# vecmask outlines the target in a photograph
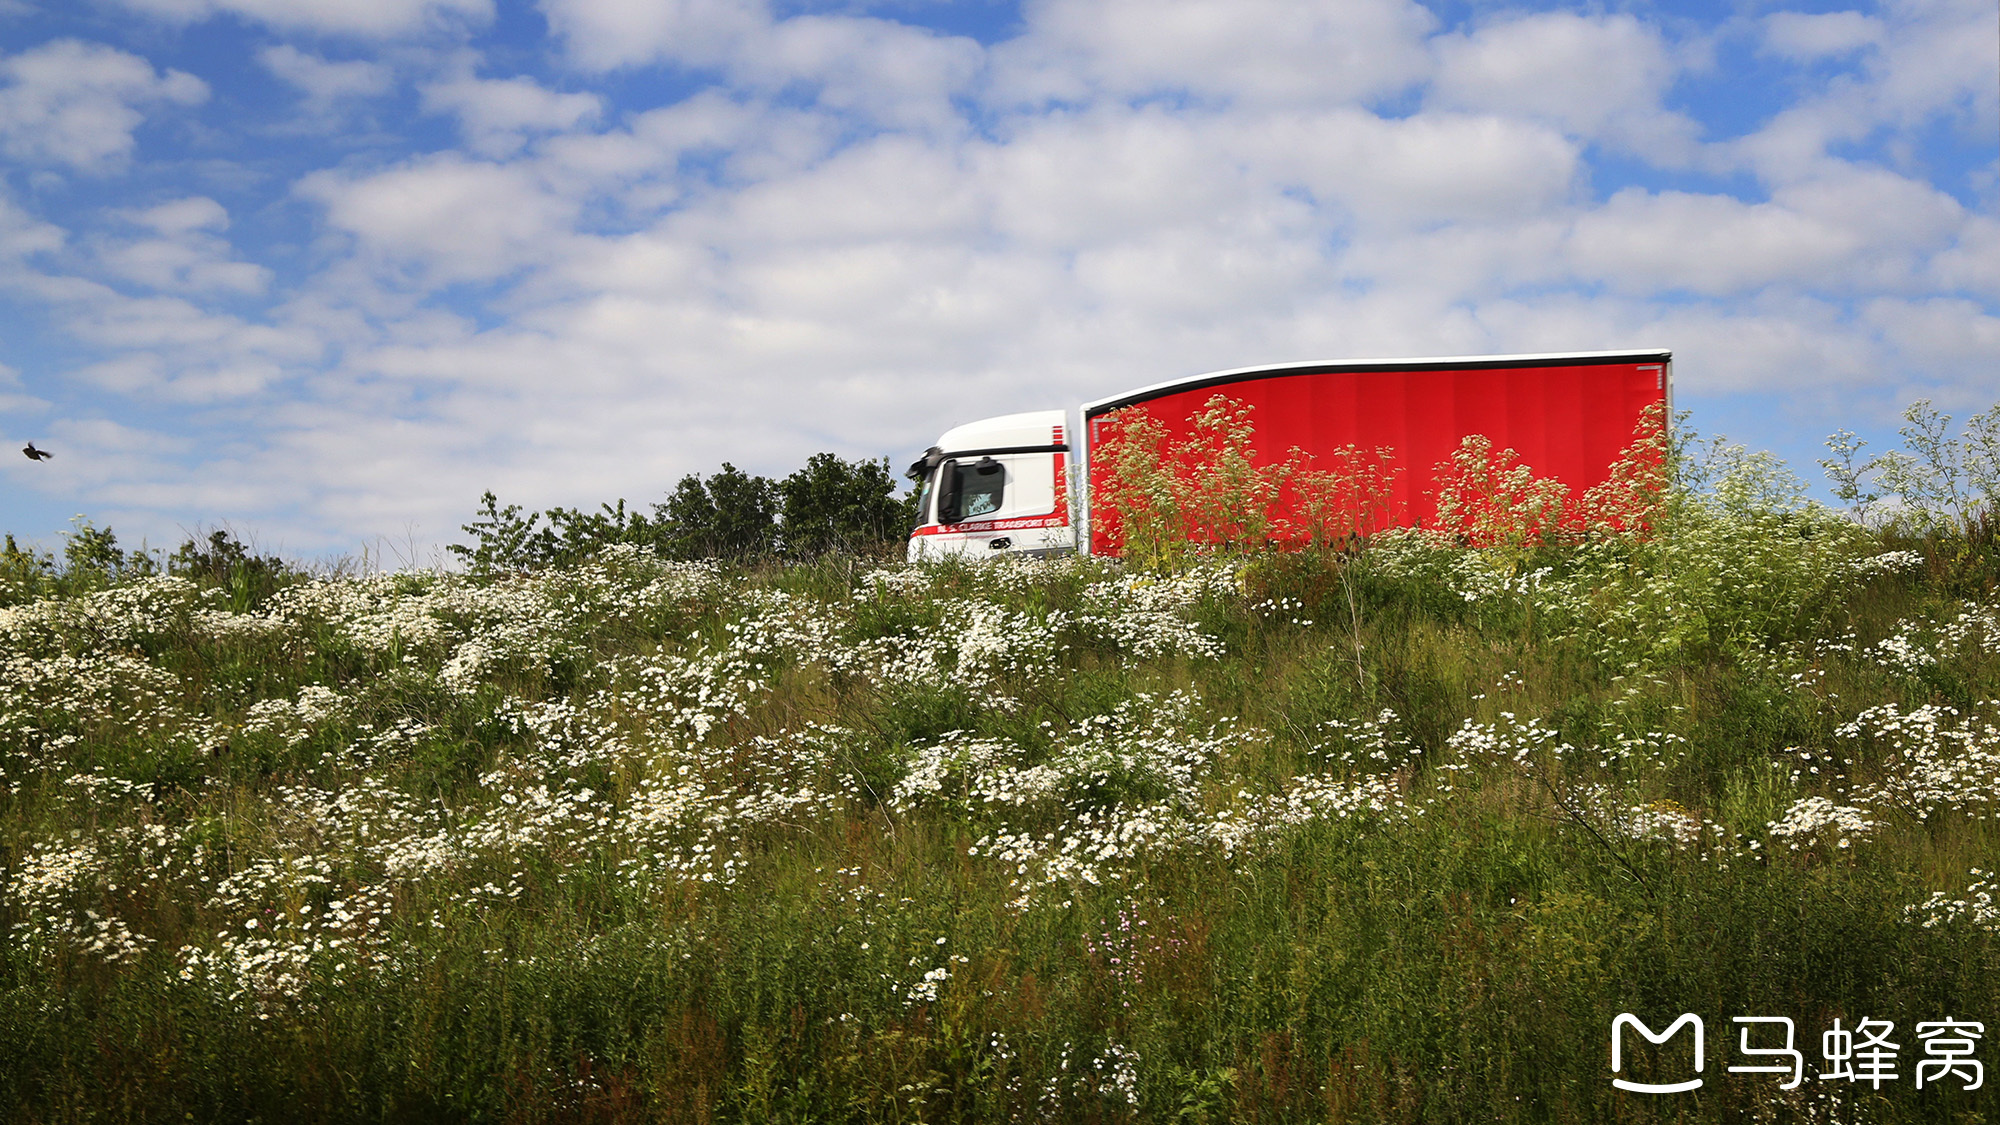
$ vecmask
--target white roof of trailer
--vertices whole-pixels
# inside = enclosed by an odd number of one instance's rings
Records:
[[[1186,376],[1087,402],[1081,408],[1085,417],[1109,407],[1141,401],[1184,390],[1245,380],[1260,375],[1299,374],[1345,371],[1390,371],[1487,367],[1521,367],[1542,364],[1572,365],[1623,360],[1656,360],[1664,363],[1672,361],[1669,349],[1644,349],[1472,356],[1412,357],[1350,360],[1284,362],[1229,369]]]

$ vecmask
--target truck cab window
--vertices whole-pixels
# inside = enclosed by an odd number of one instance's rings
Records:
[[[1004,496],[1005,474],[1004,467],[998,462],[988,458],[974,464],[957,466],[958,519],[966,519],[995,514],[1000,510]]]

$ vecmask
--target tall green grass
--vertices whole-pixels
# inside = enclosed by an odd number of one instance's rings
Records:
[[[1932,738],[1961,788],[1943,797],[1858,799],[1920,769],[1879,726],[1843,733],[1869,707],[1946,707],[2000,723],[1991,538],[1895,541],[1816,514],[1710,506],[1644,536],[1481,550],[1394,536],[1360,552],[1270,555],[1151,577],[1089,562],[870,571],[840,560],[748,571],[663,563],[628,549],[528,579],[427,574],[294,581],[237,601],[220,581],[148,578],[27,601],[0,615],[0,1114],[9,1121],[1975,1121],[1994,1115],[1992,1091],[1914,1082],[1917,1022],[1958,1016],[1992,1029],[1975,1058],[2000,1064],[2000,966],[1992,915],[1910,910],[2000,867],[1986,733]],[[1669,1097],[1615,1091],[1608,1063],[1610,1021],[1629,1010],[1657,1028],[1688,1010],[1707,1021],[1705,1088]],[[1835,1020],[1895,1019],[1903,1078],[1880,1087],[1818,1081],[1820,1033]],[[1733,1075],[1737,1015],[1792,1017],[1809,1076],[1789,1093],[1770,1075]],[[278,980],[221,955],[258,934],[304,949],[306,917],[353,943]],[[1780,835],[1770,827],[1814,795],[1864,810],[1874,827]],[[1005,832],[1044,841],[1028,875],[995,853]],[[446,859],[398,860],[383,839],[450,842]],[[1070,838],[1117,845],[1102,861],[1052,864]],[[1168,826],[1128,847],[1099,829],[1145,816]],[[1036,766],[1048,788],[1011,802],[984,798],[981,785],[1025,785]],[[707,812],[641,816],[677,784]],[[1237,847],[1186,832],[1264,817]],[[1313,787],[1392,800],[1341,815]],[[1641,1052],[1630,1073],[1669,1075],[1675,1058]]]

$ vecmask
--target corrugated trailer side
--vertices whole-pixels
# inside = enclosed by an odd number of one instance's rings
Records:
[[[1177,441],[1192,434],[1191,420],[1217,394],[1250,404],[1259,462],[1283,461],[1294,447],[1319,456],[1346,446],[1390,449],[1397,469],[1389,508],[1396,523],[1420,526],[1435,518],[1435,466],[1449,459],[1468,435],[1484,434],[1497,449],[1511,449],[1539,476],[1557,478],[1578,494],[1602,481],[1630,442],[1645,409],[1668,401],[1671,353],[1650,351],[1292,364],[1217,372],[1150,387],[1083,406],[1084,436],[1090,450],[1099,446],[1106,417],[1125,407],[1144,407]],[[1116,529],[1092,488],[1088,499],[1091,553],[1117,553]]]

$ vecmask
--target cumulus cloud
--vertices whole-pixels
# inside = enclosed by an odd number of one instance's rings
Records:
[[[1758,288],[1774,281],[1824,276],[1860,248],[1860,236],[1773,203],[1750,204],[1725,196],[1676,192],[1652,193],[1630,188],[1613,197],[1606,207],[1579,218],[1568,251],[1580,273],[1623,291],[1640,293],[1683,290],[1705,295],[1725,295]]]
[[[1241,170],[1208,147],[1216,137],[1199,122],[1161,111],[1108,107],[1092,112],[1023,124],[1005,144],[975,151],[980,189],[992,195],[995,225],[1027,245],[1050,251],[1114,242],[1160,224],[1175,224],[1228,207],[1244,197]]]
[[[1675,353],[1675,378],[1679,393],[1721,395],[1763,392],[1816,395],[1880,382],[1884,367],[1895,363],[1895,352],[1864,325],[1858,325],[1835,304],[1802,297],[1763,300],[1749,305],[1653,306],[1645,310],[1644,338],[1669,342]]]
[[[1470,32],[1440,36],[1435,43],[1439,69],[1431,87],[1431,104],[1551,121],[1572,135],[1650,151],[1655,160],[1678,163],[1686,159],[1698,128],[1688,119],[1663,108],[1663,97],[1683,69],[1659,29],[1628,15],[1590,16],[1554,12],[1500,20]]]
[[[456,115],[470,148],[485,155],[504,156],[518,149],[531,134],[567,131],[599,117],[604,106],[596,94],[552,91],[527,78],[483,79],[466,74],[422,87],[423,104],[428,111]]]
[[[215,312],[184,298],[168,296],[113,298],[107,294],[104,300],[76,306],[69,315],[69,328],[78,335],[118,350],[149,351],[165,355],[181,367],[206,355],[209,362],[229,362],[243,356],[277,356],[296,361],[315,359],[321,345],[309,336]]]
[[[283,30],[374,37],[406,35],[459,22],[486,23],[493,15],[492,0],[119,0],[126,8],[154,17],[185,24],[226,14]]]
[[[563,37],[572,61],[590,71],[659,63],[720,73],[739,88],[764,94],[808,94],[823,107],[891,126],[942,126],[956,123],[951,98],[967,90],[986,62],[983,49],[970,39],[945,35],[889,20],[849,16],[803,15],[778,21],[764,3],[735,0],[543,0],[551,28]]]
[[[0,364],[0,416],[38,414],[47,410],[52,405],[46,400],[24,393],[25,388],[19,372],[8,365]]]
[[[331,61],[302,51],[289,44],[278,44],[259,50],[257,58],[266,70],[303,92],[307,111],[314,116],[325,116],[345,100],[375,97],[388,92],[393,84],[393,71],[385,64],[364,60]]]
[[[2000,63],[1992,49],[1995,14],[1992,5],[1976,0],[1908,0],[1889,9],[1888,31],[1872,74],[1874,88],[1871,92],[1881,120],[1909,124],[1931,114],[1961,114],[1990,126],[2000,108],[2000,91],[1994,80]]]
[[[264,291],[272,276],[268,267],[235,259],[231,245],[219,234],[230,225],[222,205],[207,197],[191,197],[124,214],[132,224],[152,231],[153,237],[106,241],[99,246],[97,257],[104,269],[117,278],[159,290],[186,293],[212,292],[254,294]]]
[[[0,259],[19,259],[35,254],[52,252],[61,248],[67,240],[66,232],[53,224],[39,219],[24,210],[4,194],[0,194]]]
[[[1773,53],[1795,60],[1810,60],[1847,55],[1882,42],[1885,24],[1882,20],[1857,11],[1827,13],[1777,12],[1764,18],[1764,48]]]
[[[365,253],[384,263],[416,266],[429,284],[496,279],[533,262],[544,261],[569,232],[576,204],[549,191],[528,167],[473,160],[450,154],[355,178],[317,172],[300,183],[301,195],[324,204],[329,224],[352,236]]]
[[[2000,222],[1986,216],[1972,215],[1959,230],[1954,244],[1930,259],[1931,278],[1934,284],[1948,291],[1976,294],[1989,301],[2000,300]]]
[[[1408,0],[1034,0],[1026,6],[1028,33],[997,51],[996,96],[1018,102],[1079,101],[1101,92],[1121,98],[1180,93],[1235,105],[1329,105],[1393,95],[1424,77],[1431,67],[1422,42],[1435,20],[1425,8]]]
[[[553,32],[562,39],[571,58],[584,67],[600,71],[661,61],[691,67],[718,66],[731,58],[745,41],[769,30],[772,17],[763,0],[541,0],[540,6]]]
[[[122,394],[187,403],[207,404],[230,399],[243,399],[265,391],[283,377],[284,366],[249,353],[220,363],[192,365],[172,363],[157,355],[135,354],[77,369],[74,375],[99,387]]]
[[[1991,381],[1994,356],[2000,355],[2000,318],[1991,309],[1965,299],[1950,297],[1929,297],[1918,299],[1882,298],[1868,303],[1866,317],[1900,353],[1920,362],[1932,375],[1982,385],[1985,402],[1978,393],[1954,395],[1962,402],[1977,407],[1992,405],[1993,387]]]
[[[730,65],[732,74],[756,87],[775,91],[802,84],[815,90],[819,103],[830,109],[852,111],[867,119],[891,126],[944,125],[957,119],[950,98],[966,90],[984,63],[984,51],[971,39],[944,36],[883,20],[803,16],[780,22],[736,56]]]
[[[1766,22],[1766,47],[1780,54],[1808,60],[1861,51],[1851,71],[1777,114],[1754,133],[1729,146],[1731,164],[1752,170],[1769,181],[1816,176],[1837,146],[1862,142],[1884,130],[1912,131],[1936,124],[1990,134],[2000,121],[2000,63],[1992,49],[1995,12],[1982,0],[1905,0],[1864,21],[1844,18],[1852,13]]]
[[[162,104],[194,105],[207,99],[207,85],[192,75],[172,69],[160,74],[146,59],[108,46],[63,38],[0,60],[0,147],[15,159],[34,164],[52,164],[99,175],[123,168],[135,147],[134,132],[146,117],[141,107]]]
[[[1958,203],[1942,193],[1879,169],[1849,169],[1841,175],[1786,186],[1765,203],[1748,203],[1726,195],[1626,190],[1577,221],[1568,253],[1580,275],[1628,292],[1687,291],[1713,297],[1746,292],[1777,284],[1828,292],[1899,286],[1913,282],[1924,254],[1945,247],[1963,217]]]
[[[1424,227],[1450,222],[1524,218],[1563,201],[1571,194],[1581,165],[1576,145],[1542,123],[1492,115],[1430,113],[1401,118],[1383,118],[1358,109],[1261,122],[1243,131],[1242,144],[1268,166],[1325,201],[1344,208],[1356,224]]]

